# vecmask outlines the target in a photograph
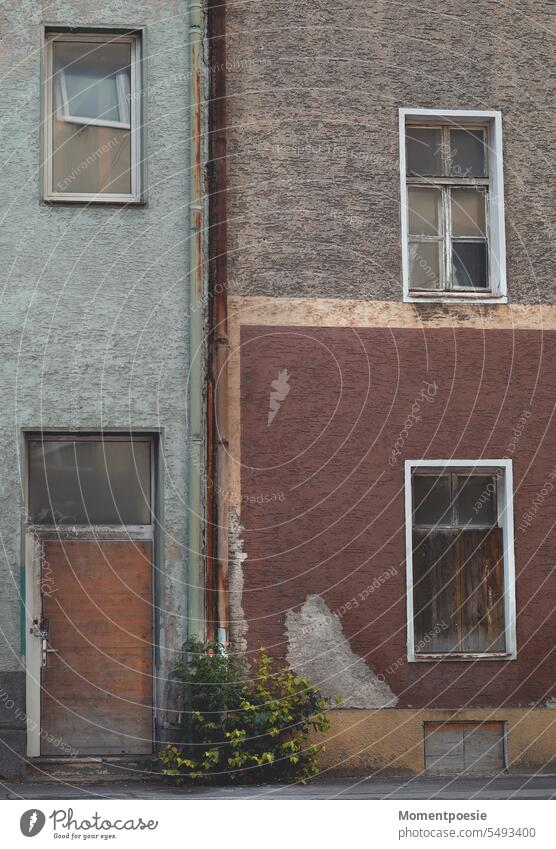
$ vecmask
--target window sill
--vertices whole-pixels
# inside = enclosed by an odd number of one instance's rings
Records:
[[[459,292],[450,293],[446,292],[438,293],[419,293],[411,292],[407,294],[404,293],[403,302],[408,303],[440,303],[445,304],[454,303],[458,304],[467,303],[489,303],[504,304],[508,303],[508,299],[506,295],[497,295],[491,292],[480,293],[474,292],[467,293]]]
[[[139,196],[131,196],[116,195],[104,197],[100,197],[97,195],[77,195],[73,196],[55,195],[51,195],[43,198],[44,203],[50,205],[76,205],[76,204],[88,206],[92,205],[131,206],[146,206],[146,198]]]
[[[508,661],[517,660],[517,655],[510,652],[505,652],[495,653],[490,653],[432,654],[417,654],[410,658],[408,657],[408,663],[423,662],[473,662],[478,660],[483,661],[499,661],[504,660]]]

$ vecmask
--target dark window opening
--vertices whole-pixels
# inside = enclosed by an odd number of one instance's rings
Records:
[[[468,468],[440,474],[436,470],[414,472],[412,482],[413,526],[412,530],[414,630],[415,654],[437,654],[504,653],[506,649],[505,624],[503,531],[500,506],[501,471],[497,470],[474,472]]]

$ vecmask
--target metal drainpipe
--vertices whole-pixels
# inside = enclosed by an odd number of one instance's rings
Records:
[[[228,603],[228,426],[228,366],[229,346],[227,328],[227,296],[228,284],[227,261],[227,188],[226,163],[227,144],[226,55],[226,0],[208,0],[210,63],[210,107],[208,116],[210,176],[210,196],[209,286],[210,290],[209,313],[210,328],[207,385],[207,468],[210,472],[210,484],[207,490],[207,515],[209,524],[207,538],[208,572],[207,594],[210,612],[209,626],[211,636],[224,651],[229,641]]]
[[[188,512],[187,621],[187,634],[205,639],[203,544],[203,509],[202,484],[204,464],[204,443],[203,388],[205,359],[203,335],[205,298],[204,294],[203,217],[202,112],[202,75],[201,71],[202,37],[202,6],[200,0],[189,0],[190,98],[190,181],[191,191],[189,209],[190,229],[189,252],[189,328],[190,352],[188,394],[189,456],[187,506]]]

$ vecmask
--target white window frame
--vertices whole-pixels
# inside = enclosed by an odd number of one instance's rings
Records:
[[[415,303],[431,302],[458,303],[478,302],[483,303],[507,303],[506,257],[505,244],[503,164],[502,143],[502,116],[500,111],[451,110],[410,108],[401,108],[399,114],[400,179],[401,213],[403,301]],[[444,123],[452,123],[458,127],[483,125],[488,128],[488,142],[487,146],[489,185],[487,215],[489,288],[483,292],[475,290],[470,292],[443,290],[418,293],[410,289],[409,262],[408,194],[406,168],[406,131],[408,126],[417,122],[432,126]]]
[[[462,662],[480,660],[517,660],[515,576],[513,483],[512,460],[505,459],[473,460],[468,459],[434,460],[421,460],[405,460],[405,512],[406,534],[406,591],[407,613],[407,654],[408,662]],[[480,470],[485,468],[490,471],[494,469],[503,471],[498,493],[499,503],[499,515],[502,522],[504,581],[504,619],[506,648],[506,652],[440,653],[415,653],[413,590],[413,533],[412,475],[415,469],[427,470],[432,469],[449,472],[452,468]]]
[[[131,129],[131,120],[125,121],[116,121],[94,118],[89,118],[72,115],[70,109],[65,70],[61,69],[59,77],[60,81],[60,94],[62,102],[62,110],[56,109],[57,114],[61,113],[59,119],[69,123],[119,128],[126,129]],[[131,109],[131,92],[125,92],[122,78],[126,75],[119,73],[116,76],[116,86],[119,110],[121,114],[130,113]],[[56,94],[54,94],[54,103],[56,100]]]
[[[43,192],[45,200],[51,202],[76,203],[101,203],[108,204],[121,203],[130,204],[143,202],[141,163],[142,159],[141,106],[141,33],[119,34],[108,30],[102,33],[78,33],[48,30],[45,37],[44,50],[43,98],[44,106],[44,162],[43,166],[44,184]],[[102,192],[97,193],[55,192],[53,185],[53,169],[52,118],[59,110],[56,103],[54,67],[54,50],[53,45],[57,42],[106,43],[127,43],[131,44],[129,108],[130,123],[101,120],[70,116],[67,94],[64,90],[64,78],[62,73],[61,80],[61,90],[63,109],[63,119],[75,124],[113,127],[131,130],[130,147],[130,158],[131,193],[127,194]],[[119,85],[118,96],[120,103],[124,94]]]

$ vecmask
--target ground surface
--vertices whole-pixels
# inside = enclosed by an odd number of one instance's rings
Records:
[[[39,799],[43,800],[96,798],[117,799],[197,799],[201,800],[254,799],[301,799],[314,800],[337,799],[461,799],[556,799],[556,775],[506,775],[486,778],[467,777],[449,778],[416,777],[412,778],[345,778],[313,781],[310,785],[206,788],[175,787],[158,782],[113,782],[105,784],[50,784],[44,783],[0,784],[0,799]]]

